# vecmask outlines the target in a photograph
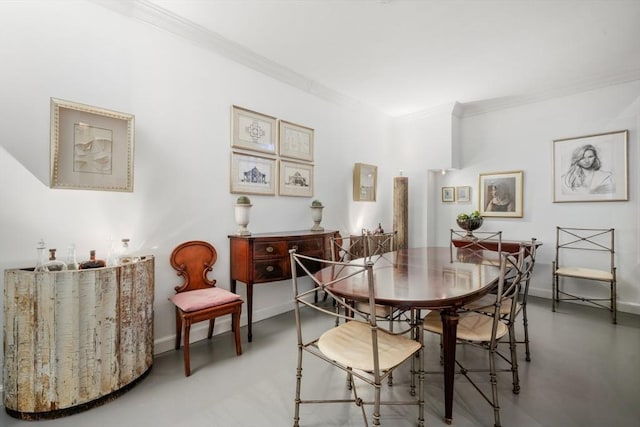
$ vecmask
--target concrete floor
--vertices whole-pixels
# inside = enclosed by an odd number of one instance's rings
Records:
[[[254,342],[246,343],[246,332],[243,327],[243,355],[236,358],[232,338],[228,332],[192,345],[191,378],[184,377],[182,351],[172,351],[157,356],[149,376],[128,392],[115,400],[85,412],[54,420],[20,421],[0,412],[0,427],[80,427],[199,426],[216,427],[291,426],[295,381],[296,342],[293,312],[289,312],[254,324]],[[553,426],[572,427],[640,426],[640,316],[619,313],[619,325],[611,325],[608,311],[567,303],[561,304],[558,313],[551,312],[551,301],[531,297],[529,305],[530,330],[532,343],[532,362],[524,362],[524,351],[519,349],[521,391],[519,395],[512,395],[510,373],[498,374],[502,426],[519,427]],[[493,426],[492,409],[462,376],[456,376],[453,427]],[[341,372],[307,356],[304,367],[303,398],[345,395],[345,379]],[[352,405],[303,405],[300,426],[364,426],[358,407]],[[441,375],[427,375],[425,391],[425,426],[445,426]],[[416,407],[382,407],[382,425],[394,427],[416,426]],[[438,337],[426,333],[426,370],[439,370]],[[409,370],[402,369],[395,375],[395,386],[386,393],[404,394]],[[459,349],[458,356],[469,364],[480,360],[475,349]]]

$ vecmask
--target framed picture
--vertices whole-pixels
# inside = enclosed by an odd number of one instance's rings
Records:
[[[523,217],[523,171],[509,171],[507,172],[484,173],[479,175],[479,212],[484,217]]]
[[[54,98],[51,98],[51,112],[50,187],[55,188],[133,192],[134,151],[134,119],[133,115]]]
[[[294,124],[280,119],[279,124],[279,152],[280,156],[307,161],[313,161],[314,149],[314,130],[310,128]]]
[[[627,150],[628,130],[619,131],[557,140],[553,140],[553,202],[587,202],[610,201],[628,201],[628,170]]]
[[[313,165],[305,163],[290,162],[288,161],[280,160],[280,168],[279,195],[289,196],[312,197],[313,195],[314,171]]]
[[[361,163],[357,163],[354,165],[353,176],[353,201],[376,201],[377,176],[377,166]]]
[[[231,180],[230,178],[231,193],[244,194],[252,194],[275,195],[276,177],[276,163],[275,159],[249,155],[242,153],[232,152],[231,157]]]
[[[468,202],[470,201],[470,197],[471,187],[469,186],[460,186],[455,188],[455,200],[459,202]]]
[[[454,187],[442,187],[441,192],[442,192],[441,197],[442,195],[442,202],[454,202],[454,194],[455,190]]]
[[[232,147],[272,154],[276,153],[277,118],[262,114],[233,105],[232,108]]]

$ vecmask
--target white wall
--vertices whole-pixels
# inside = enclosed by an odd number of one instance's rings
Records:
[[[628,83],[522,106],[465,118],[462,122],[462,135],[463,169],[440,176],[438,187],[472,185],[472,201],[468,203],[439,203],[433,220],[437,225],[438,235],[430,244],[446,245],[449,238],[449,228],[455,227],[455,218],[458,213],[471,211],[478,208],[478,177],[480,173],[516,170],[524,171],[524,218],[486,218],[482,228],[488,230],[502,230],[505,239],[527,239],[536,236],[543,244],[539,253],[531,293],[550,298],[551,286],[550,264],[555,256],[555,226],[568,226],[616,229],[616,250],[619,310],[640,313],[640,286],[637,280],[639,269],[639,254],[638,163],[638,131],[640,124],[640,81]],[[552,203],[552,140],[620,130],[629,129],[628,153],[629,173],[629,201],[588,203]],[[582,291],[592,295],[605,295],[605,289],[596,286]]]
[[[391,120],[372,111],[337,106],[281,83],[159,29],[88,2],[68,1],[32,1],[28,2],[0,2],[0,94],[0,201],[0,269],[34,266],[37,242],[41,237],[64,258],[68,243],[75,242],[79,258],[86,259],[91,248],[105,258],[111,240],[129,236],[133,250],[156,255],[155,330],[157,352],[171,348],[175,330],[173,308],[167,300],[178,281],[167,260],[173,247],[186,240],[203,239],[215,244],[219,257],[213,273],[220,287],[228,288],[229,257],[227,236],[237,230],[232,210],[237,195],[229,193],[230,157],[230,111],[233,104],[315,128],[315,195],[325,204],[323,226],[346,232],[392,224],[393,177],[397,172],[389,145]],[[135,176],[133,193],[49,189],[50,96],[134,114],[136,122],[135,137]],[[249,227],[253,233],[311,228],[310,198],[251,195],[253,205]],[[289,281],[255,286],[254,321],[291,309]],[[379,165],[378,202],[352,202],[352,171],[355,161]],[[216,333],[229,329],[229,320],[216,321]],[[203,335],[202,328],[195,331],[195,340]],[[237,287],[244,297],[244,285]]]

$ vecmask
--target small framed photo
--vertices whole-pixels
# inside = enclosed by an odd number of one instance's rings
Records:
[[[277,119],[273,117],[233,105],[232,108],[232,147],[242,149],[272,154],[276,154]]]
[[[257,156],[248,155],[244,153],[232,152],[231,157],[231,169],[230,192],[240,194],[252,194],[275,195],[276,177],[276,160],[274,159]]]
[[[479,175],[479,210],[482,217],[515,217],[519,218],[523,216],[523,171],[509,171],[505,172],[484,173]]]
[[[376,201],[377,174],[377,166],[361,163],[357,163],[354,165],[353,176],[353,201]]]
[[[133,192],[134,155],[134,115],[54,98],[51,98],[51,157],[50,188]]]
[[[471,187],[469,186],[460,186],[455,188],[455,200],[458,202],[469,202],[470,200],[470,195]]]
[[[285,196],[313,197],[313,192],[314,179],[314,168],[312,164],[293,162],[280,160],[280,169],[279,194]]]
[[[455,188],[453,187],[442,187],[441,192],[442,190],[442,202],[454,202],[454,198]]]
[[[314,129],[306,127],[285,121],[279,120],[279,156],[312,162],[314,158]]]
[[[553,202],[588,202],[611,201],[628,201],[628,162],[627,158],[628,130],[619,131],[557,140],[553,140]]]

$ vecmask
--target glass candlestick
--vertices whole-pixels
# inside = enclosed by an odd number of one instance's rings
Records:
[[[37,254],[36,265],[34,269],[35,272],[44,272],[49,271],[45,265],[45,254],[46,246],[44,240],[40,239],[38,243],[37,250]]]

